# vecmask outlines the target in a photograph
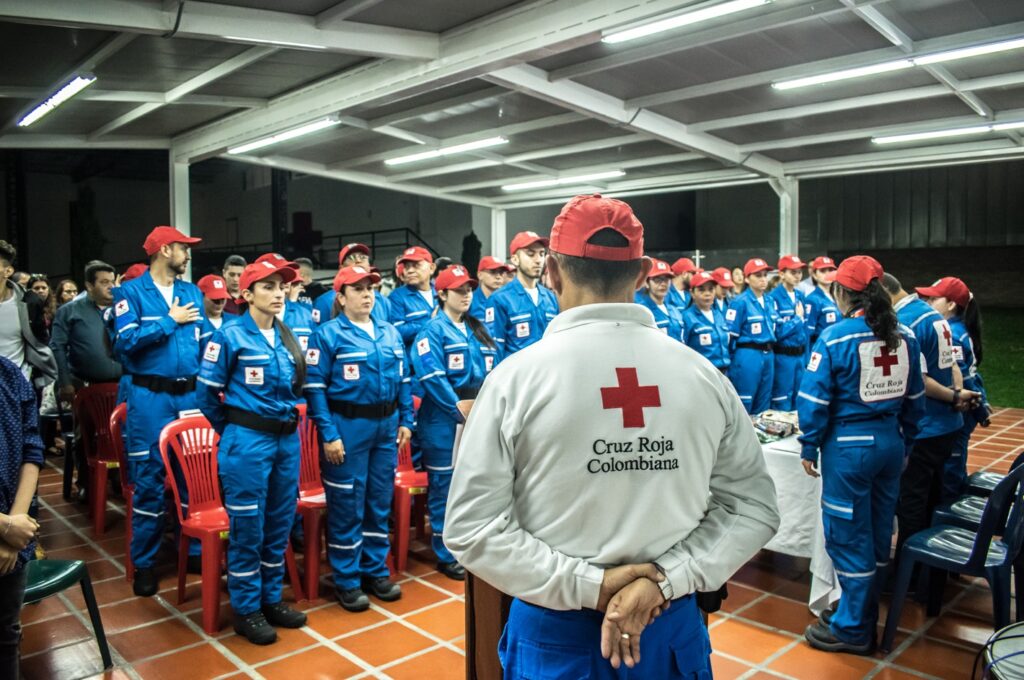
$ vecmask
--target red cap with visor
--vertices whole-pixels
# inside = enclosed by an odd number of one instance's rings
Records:
[[[181,243],[191,245],[201,242],[202,239],[194,237],[187,236],[172,226],[156,226],[149,234],[145,240],[143,247],[146,253],[151,256],[157,252],[162,246],[177,243]]]
[[[655,258],[651,258],[653,263],[650,271],[647,277],[649,279],[664,276],[670,277],[674,275],[672,267],[666,262]]]
[[[816,270],[832,268],[833,269],[837,267],[835,261],[831,258],[827,256],[818,256],[810,264],[810,268]]]
[[[406,249],[398,259],[398,263],[425,261],[429,263],[433,263],[433,258],[430,252],[425,248],[418,246],[414,246]]]
[[[122,276],[122,283],[137,278],[143,274],[149,269],[148,265],[141,263],[137,263],[128,267],[124,272]]]
[[[252,285],[257,282],[265,279],[275,274],[280,274],[282,278],[282,282],[287,283],[293,281],[298,275],[297,270],[287,265],[277,265],[268,260],[259,263],[255,262],[246,266],[242,273],[240,281],[240,290],[250,290]]]
[[[711,273],[711,277],[718,285],[726,288],[733,287],[734,285],[732,274],[728,268],[724,267],[715,268]]]
[[[288,261],[285,257],[277,253],[265,253],[257,258],[253,263],[260,264],[264,262],[269,262],[277,266],[286,266],[298,270],[298,264],[292,261]]]
[[[435,289],[438,291],[455,289],[467,284],[469,284],[471,288],[475,289],[478,284],[477,280],[471,278],[467,269],[461,265],[455,264],[449,266],[439,273],[435,280]]]
[[[806,265],[797,255],[785,255],[779,259],[777,268],[779,271],[790,270],[796,270],[801,269]]]
[[[552,251],[563,255],[607,261],[626,261],[639,259],[644,255],[643,227],[628,204],[616,199],[602,197],[599,193],[585,196],[576,196],[565,205],[555,220],[551,232],[550,247]],[[589,244],[591,238],[604,229],[611,229],[618,233],[627,241],[627,245],[619,247]]]
[[[772,269],[770,265],[768,265],[766,261],[760,258],[753,258],[748,260],[743,269],[744,276],[748,276],[758,272],[769,271]]]
[[[368,246],[360,243],[348,243],[339,252],[338,260],[339,266],[343,265],[345,259],[351,254],[355,252],[359,252],[364,253],[368,258],[370,255],[370,250]]]
[[[201,290],[205,297],[214,300],[226,300],[231,298],[230,294],[228,293],[225,280],[221,277],[217,275],[211,274],[203,277],[197,282],[197,286]]]
[[[712,274],[706,271],[700,271],[695,273],[689,282],[691,290],[698,288],[703,285],[710,283],[718,283]],[[731,280],[728,285],[732,285]]]
[[[695,273],[698,269],[693,261],[689,258],[681,257],[674,262],[671,267],[672,272],[676,277],[684,273]]]
[[[497,271],[495,270],[507,271],[509,267],[505,263],[491,256],[485,256],[480,260],[477,272],[490,271]]]
[[[885,273],[879,262],[870,256],[856,255],[844,259],[835,273],[834,281],[846,288],[855,291],[863,291],[871,281],[879,278]]]
[[[510,255],[515,253],[519,250],[530,246],[536,243],[540,243],[546,249],[549,245],[549,239],[540,235],[533,231],[524,231],[516,234],[513,238],[510,244]]]
[[[935,282],[931,286],[915,288],[915,290],[921,297],[943,297],[950,301],[954,302],[962,310],[966,307],[972,297],[972,293],[963,281],[955,277],[944,277]]]
[[[371,284],[375,284],[381,282],[381,276],[368,268],[360,265],[355,265],[342,268],[336,275],[333,282],[333,288],[336,293],[341,293],[341,288],[345,285],[353,285],[369,278]]]

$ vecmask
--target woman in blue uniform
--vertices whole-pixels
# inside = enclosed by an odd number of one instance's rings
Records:
[[[690,279],[691,303],[684,312],[684,340],[687,345],[704,356],[723,373],[727,372],[731,362],[729,350],[729,329],[723,312],[719,310],[715,303],[719,285],[710,272],[699,272]]]
[[[807,333],[804,318],[804,296],[796,287],[801,281],[804,264],[797,256],[787,255],[780,258],[778,265],[780,283],[768,294],[774,303],[777,316],[776,341],[774,348],[774,374],[772,394],[772,409],[786,411],[795,410],[795,400],[804,368],[807,351]]]
[[[673,285],[673,272],[668,263],[654,258],[653,263],[647,279],[647,288],[636,292],[635,301],[649,309],[654,316],[656,324],[659,330],[674,339],[683,342],[684,319],[681,309],[672,303],[669,299],[670,290],[674,290]]]
[[[284,284],[295,278],[296,270],[266,262],[246,266],[239,285],[249,309],[239,322],[218,329],[206,345],[199,375],[198,405],[220,436],[218,467],[230,524],[228,555],[228,588],[235,617],[234,629],[254,644],[265,645],[276,641],[274,626],[297,628],[306,623],[306,616],[282,603],[281,595],[286,546],[293,519],[300,461],[295,409],[306,371],[303,353],[291,331],[275,317],[285,306]]]
[[[812,351],[797,400],[802,448],[801,459],[806,473],[814,477],[820,450],[822,473],[822,509],[827,551],[832,560],[843,591],[837,609],[806,629],[805,636],[811,646],[825,651],[872,654],[875,647],[879,592],[890,553],[893,524],[904,457],[913,444],[924,409],[924,389],[919,346],[911,333],[901,330],[890,299],[878,280],[884,274],[881,265],[871,257],[851,256],[839,266],[833,287],[836,304],[845,317],[822,333]]]
[[[932,286],[916,289],[918,295],[947,320],[952,332],[953,355],[961,372],[964,389],[980,393],[982,397],[982,405],[963,413],[964,424],[956,437],[952,455],[945,463],[942,500],[946,503],[956,499],[961,493],[967,478],[967,451],[971,435],[978,424],[988,428],[991,412],[981,376],[977,370],[982,358],[981,323],[979,306],[970,290],[962,280],[954,277],[945,277],[935,282]]]
[[[734,350],[729,376],[747,412],[751,414],[758,414],[770,408],[774,366],[772,348],[775,338],[775,319],[774,306],[765,293],[768,281],[767,273],[771,268],[763,259],[753,258],[746,263],[743,271],[747,288],[732,301],[726,314],[730,335],[734,341]]]
[[[412,355],[414,372],[424,389],[424,396],[418,414],[417,428],[429,481],[428,502],[432,534],[432,546],[438,561],[438,570],[453,580],[464,580],[465,572],[445,546],[443,540],[444,519],[453,467],[452,458],[456,426],[465,421],[464,401],[475,399],[479,388],[498,360],[497,346],[480,320],[468,314],[477,283],[462,265],[451,265],[437,276],[435,285],[442,309],[415,338]]]
[[[840,314],[830,293],[830,287],[835,275],[836,265],[833,259],[827,256],[819,256],[812,261],[809,266],[811,277],[815,284],[814,290],[806,296],[804,301],[805,309],[804,318],[809,339],[811,346],[815,343],[820,334],[829,326],[838,321]]]
[[[320,469],[327,499],[327,549],[340,605],[348,611],[363,611],[369,608],[368,593],[386,602],[401,598],[401,588],[387,578],[388,528],[398,447],[409,440],[413,423],[413,407],[403,341],[395,327],[372,317],[375,300],[373,285],[380,277],[361,265],[341,269],[333,282],[343,313],[321,324],[310,341],[306,356],[309,373],[304,391],[311,417],[316,421],[323,444],[324,463]]]

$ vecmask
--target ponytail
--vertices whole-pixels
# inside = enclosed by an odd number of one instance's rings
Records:
[[[292,384],[292,391],[295,396],[301,396],[302,392],[302,388],[306,380],[307,368],[305,360],[305,355],[300,346],[295,336],[289,327],[284,324],[275,316],[273,319],[273,325],[277,330],[285,347],[291,355],[295,364],[295,373]]]
[[[977,300],[972,295],[964,309],[960,311],[961,318],[972,342],[974,356],[977,365],[980,365],[982,361],[982,322],[980,310]]]
[[[877,279],[872,279],[863,291],[854,291],[844,287],[837,283],[835,285],[840,286],[849,297],[852,309],[860,308],[864,310],[865,321],[879,340],[883,341],[889,351],[895,351],[901,344],[898,319],[890,297]]]
[[[481,321],[474,316],[466,313],[464,319],[467,325],[477,339],[483,344],[492,349],[496,349],[496,344],[486,327]]]

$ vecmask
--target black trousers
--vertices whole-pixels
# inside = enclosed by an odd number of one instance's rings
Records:
[[[21,566],[11,573],[0,577],[0,678],[19,678],[19,646],[21,638],[20,613],[24,594],[26,573],[25,567]]]
[[[957,430],[947,434],[916,440],[909,458],[907,466],[901,477],[897,513],[898,523],[897,560],[904,543],[912,535],[930,526],[932,512],[939,503],[941,499],[944,464],[951,457],[957,434]]]

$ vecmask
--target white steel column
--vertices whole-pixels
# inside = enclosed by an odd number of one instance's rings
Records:
[[[172,152],[169,156],[169,180],[170,224],[186,235],[191,235],[190,206],[189,163],[174,163]],[[185,276],[185,280],[191,280],[191,263],[189,263]]]
[[[791,177],[770,180],[770,184],[779,197],[780,204],[779,221],[779,255],[798,255],[799,243],[799,180]]]
[[[507,247],[506,210],[498,208],[491,209],[491,250],[494,257],[503,260],[507,257]]]

